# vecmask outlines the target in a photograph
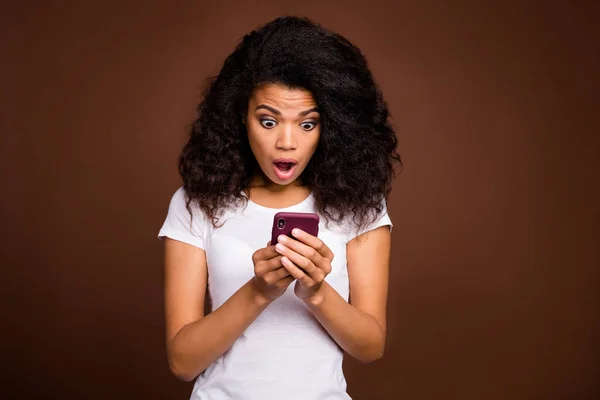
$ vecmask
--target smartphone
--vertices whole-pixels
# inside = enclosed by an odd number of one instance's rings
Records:
[[[293,238],[291,233],[294,228],[300,229],[314,236],[318,236],[318,232],[319,216],[314,213],[284,212],[279,212],[274,215],[271,238],[271,245],[275,245],[277,242],[278,235],[286,235]]]

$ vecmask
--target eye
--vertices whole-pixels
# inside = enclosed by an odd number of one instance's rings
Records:
[[[269,119],[261,119],[260,122],[263,127],[267,129],[271,129],[272,128],[276,125],[276,121]]]
[[[317,124],[316,122],[303,122],[301,125],[302,129],[306,131],[309,131],[315,128]],[[308,125],[308,129],[307,127]]]

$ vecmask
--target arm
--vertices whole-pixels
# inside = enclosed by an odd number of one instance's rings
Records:
[[[166,341],[167,352],[170,369],[180,380],[191,381],[228,349],[234,342],[268,305],[271,301],[261,294],[254,278],[245,284],[220,307],[205,317],[204,312],[204,305],[207,282],[207,264],[204,250],[182,242],[165,238],[165,295]]]
[[[306,304],[330,335],[344,351],[362,362],[371,362],[380,358],[383,354],[386,336],[386,312],[391,234],[388,226],[382,226],[354,239],[347,244],[347,260],[350,285],[351,304],[347,302],[333,288],[320,278],[322,282],[314,292],[304,298]],[[326,264],[330,262],[333,256],[328,257],[329,250],[320,242],[309,243],[312,238],[298,238],[316,249],[320,256],[286,240],[286,246],[295,247],[295,252],[304,253],[313,261],[309,264],[299,254],[285,253],[297,265],[301,265],[311,276],[317,276],[317,271],[311,275],[310,272],[320,269],[329,274]],[[301,282],[307,286],[311,286],[310,278],[293,264],[287,264],[286,268]]]
[[[334,289],[325,282],[322,286],[319,293],[305,300],[312,312],[336,342],[350,355],[363,362],[372,362],[382,357],[384,351],[386,335],[386,306],[388,286],[388,277],[390,246],[390,234],[389,227],[384,226],[362,235],[360,239],[353,239],[347,246],[347,260],[350,285],[350,303],[346,302]]]

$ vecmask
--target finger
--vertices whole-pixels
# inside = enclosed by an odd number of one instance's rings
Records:
[[[280,280],[277,284],[280,288],[288,287],[295,279],[292,275],[289,276]]]
[[[287,271],[296,279],[302,283],[308,286],[313,283],[309,276],[297,266],[286,257],[282,257],[282,264]]]
[[[278,254],[277,255],[277,256],[265,262],[267,262],[269,266],[269,271],[272,271],[277,270],[277,269],[282,267],[282,263],[281,261],[282,255]]]
[[[260,249],[257,250],[253,255],[253,261],[256,263],[260,261],[267,260],[269,260],[273,258],[278,256],[278,254],[275,249],[275,246],[267,246],[267,247]]]
[[[290,249],[294,252],[312,261],[314,265],[324,270],[328,270],[328,261],[318,252],[313,248],[297,240],[283,236],[277,239],[285,246]],[[291,258],[293,262],[303,268],[305,268],[301,261]],[[278,251],[280,254],[282,252]],[[277,251],[277,245],[276,248]]]
[[[259,276],[263,276],[270,272],[282,267],[281,259],[281,255],[277,254],[277,257],[267,260],[263,260],[255,264],[255,274]]]
[[[280,243],[276,246],[278,253],[292,261],[294,265],[300,268],[312,278],[317,281],[321,279],[323,274],[321,270],[309,259],[299,254]]]
[[[325,244],[322,240],[312,235],[297,228],[292,229],[292,235],[301,242],[302,242],[309,246],[315,250],[323,257],[331,261],[333,260],[334,256],[333,252]]]
[[[270,272],[265,275],[265,280],[269,280],[275,283],[284,278],[290,275],[289,271],[288,271],[282,266],[280,266],[280,267]]]

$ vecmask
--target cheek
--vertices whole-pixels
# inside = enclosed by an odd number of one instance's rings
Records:
[[[259,138],[252,130],[253,129],[249,129],[248,132],[248,139],[250,147],[254,154],[257,159],[259,155],[263,154],[264,144]]]
[[[256,139],[250,132],[248,135],[248,141],[252,150],[255,150],[258,146],[258,144]]]
[[[310,156],[312,156],[316,150],[318,146],[320,136],[318,132],[313,136],[309,137],[306,142],[305,145]]]

